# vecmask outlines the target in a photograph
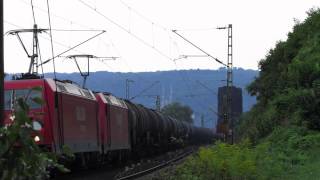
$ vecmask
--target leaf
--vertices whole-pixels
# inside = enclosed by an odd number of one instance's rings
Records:
[[[48,176],[48,171],[51,167],[59,170],[63,172],[70,172],[64,166],[59,164],[57,159],[57,155],[44,152],[40,148],[34,141],[32,136],[31,119],[28,114],[29,114],[29,107],[26,102],[29,98],[19,98],[15,103],[13,114],[15,120],[8,126],[4,127],[0,127],[0,179],[43,179]],[[40,104],[43,102],[41,98],[32,98],[33,101]]]
[[[60,171],[64,173],[66,173],[70,172],[70,170],[66,168],[62,165],[58,164],[55,164],[55,167]]]
[[[45,102],[42,98],[38,97],[34,97],[33,99],[32,97],[32,101],[40,105],[43,105]]]
[[[63,145],[62,150],[63,154],[64,154],[69,158],[70,158],[74,159],[75,157],[75,155],[73,154],[71,149],[69,149],[71,148],[66,145]]]
[[[25,112],[28,112],[29,111],[29,107],[26,102],[24,98],[18,98],[17,103],[18,101],[18,105],[17,109],[21,109]]]

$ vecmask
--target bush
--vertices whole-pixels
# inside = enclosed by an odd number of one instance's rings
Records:
[[[0,128],[0,175],[1,179],[7,180],[22,179],[43,179],[49,176],[49,170],[53,168],[57,168],[62,171],[68,171],[62,165],[58,164],[57,157],[53,154],[49,152],[43,152],[37,144],[36,144],[31,136],[32,131],[33,131],[31,118],[28,117],[29,107],[26,102],[29,97],[24,98],[20,98],[15,102],[12,118],[12,124]],[[37,103],[42,103],[42,100],[38,98],[34,98],[33,101]],[[32,89],[36,91],[41,89]]]
[[[198,154],[188,159],[188,161],[177,169],[177,179],[240,179],[256,179],[256,172],[255,155],[253,150],[246,145],[242,144],[238,145],[231,145],[219,142],[216,145],[209,148],[200,148]]]
[[[308,173],[308,177],[315,178],[312,174],[320,174],[320,170],[313,168],[311,172],[310,164],[319,164],[320,156],[317,152],[320,148],[320,133],[308,131],[306,128],[296,127],[292,127],[288,128],[276,128],[273,133],[256,146],[252,146],[248,139],[239,144],[232,145],[219,142],[213,146],[208,148],[201,148],[197,154],[191,157],[175,171],[175,176],[171,177],[171,179],[194,179],[198,180],[217,179],[229,179],[233,180],[246,179],[291,179],[294,177],[302,177]]]

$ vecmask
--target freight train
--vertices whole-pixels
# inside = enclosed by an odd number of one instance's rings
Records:
[[[5,81],[5,123],[9,124],[11,120],[12,109],[16,99],[22,97],[28,97],[27,102],[30,107],[29,115],[32,119],[32,126],[35,132],[32,135],[35,142],[40,146],[49,151],[59,154],[63,154],[63,147],[67,146],[83,164],[87,164],[91,162],[97,162],[102,163],[106,161],[123,159],[129,156],[140,157],[154,153],[161,152],[176,148],[185,144],[210,143],[214,140],[214,135],[212,130],[204,128],[196,127],[188,123],[180,121],[164,115],[157,111],[114,96],[108,93],[94,92],[88,89],[82,88],[76,84],[69,81],[60,81],[48,78],[44,79],[30,79]],[[39,105],[30,100],[34,97],[39,97],[45,100],[45,104]],[[37,91],[31,90],[36,87],[40,87],[41,91]]]

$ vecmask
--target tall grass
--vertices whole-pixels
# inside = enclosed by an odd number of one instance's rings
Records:
[[[281,128],[275,129],[273,133],[256,146],[252,146],[248,140],[245,140],[241,143],[233,145],[218,142],[213,146],[206,148],[201,148],[197,154],[191,157],[184,163],[175,170],[174,174],[166,175],[165,179],[198,180],[223,179],[229,180],[272,179],[316,179],[320,177],[320,133],[308,131],[302,128],[295,127],[289,128]]]

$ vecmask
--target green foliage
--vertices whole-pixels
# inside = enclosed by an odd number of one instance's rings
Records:
[[[247,88],[250,93],[257,96],[258,102],[251,111],[244,115],[238,128],[238,134],[244,138],[248,137],[255,142],[259,139],[268,135],[278,126],[283,126],[296,125],[305,127],[314,130],[320,130],[320,47],[320,9],[311,9],[308,13],[308,18],[303,22],[295,25],[292,32],[289,33],[287,41],[277,43],[274,49],[271,49],[267,57],[259,62],[260,74]]]
[[[29,97],[17,99],[14,108],[12,116],[12,124],[0,128],[0,175],[1,179],[6,179],[10,180],[19,179],[43,179],[49,176],[49,169],[56,168],[64,172],[69,171],[58,163],[57,157],[53,154],[48,152],[43,152],[40,148],[34,141],[31,135],[33,131],[32,126],[32,120],[28,117],[29,107],[26,102]],[[44,101],[38,98],[31,99],[36,103],[41,103]],[[32,91],[39,91],[39,89],[37,88]]]
[[[223,143],[218,143],[214,146],[209,148],[201,148],[196,156],[194,156],[188,159],[187,162],[178,168],[176,173],[177,175],[177,179],[237,179],[235,178],[244,179],[255,179],[256,175],[256,169],[254,151],[247,146],[243,144],[239,145],[231,145]]]
[[[316,132],[311,132],[305,128],[292,126],[294,127],[286,128],[280,127],[275,129],[272,134],[267,137],[263,142],[255,147],[257,154],[259,154],[258,159],[259,172],[258,173],[262,179],[268,179],[272,178],[283,179],[293,179],[291,177],[300,177],[305,175],[302,170],[304,169],[315,161],[320,159],[320,154],[313,155],[320,147],[319,139],[320,137],[320,133]],[[320,170],[315,170],[314,173],[320,173]],[[313,176],[314,179],[317,176]]]
[[[253,146],[248,139],[239,144],[231,145],[219,142],[213,146],[208,148],[201,148],[197,154],[191,157],[184,163],[177,168],[173,175],[166,175],[168,176],[172,176],[171,179],[209,180],[212,179],[228,179],[232,180],[245,179],[301,179],[301,177],[309,177],[309,179],[316,179],[320,173],[320,170],[311,166],[311,165],[319,165],[320,156],[318,152],[320,148],[320,133],[308,131],[306,128],[296,127],[292,127],[288,128],[276,128],[273,133],[266,138],[257,146]]]
[[[193,113],[192,109],[188,106],[186,105],[184,106],[182,105],[178,102],[174,102],[172,103],[167,105],[163,107],[161,111],[162,111],[163,114],[171,117],[181,121],[185,121],[191,123],[193,123],[192,115]]]

